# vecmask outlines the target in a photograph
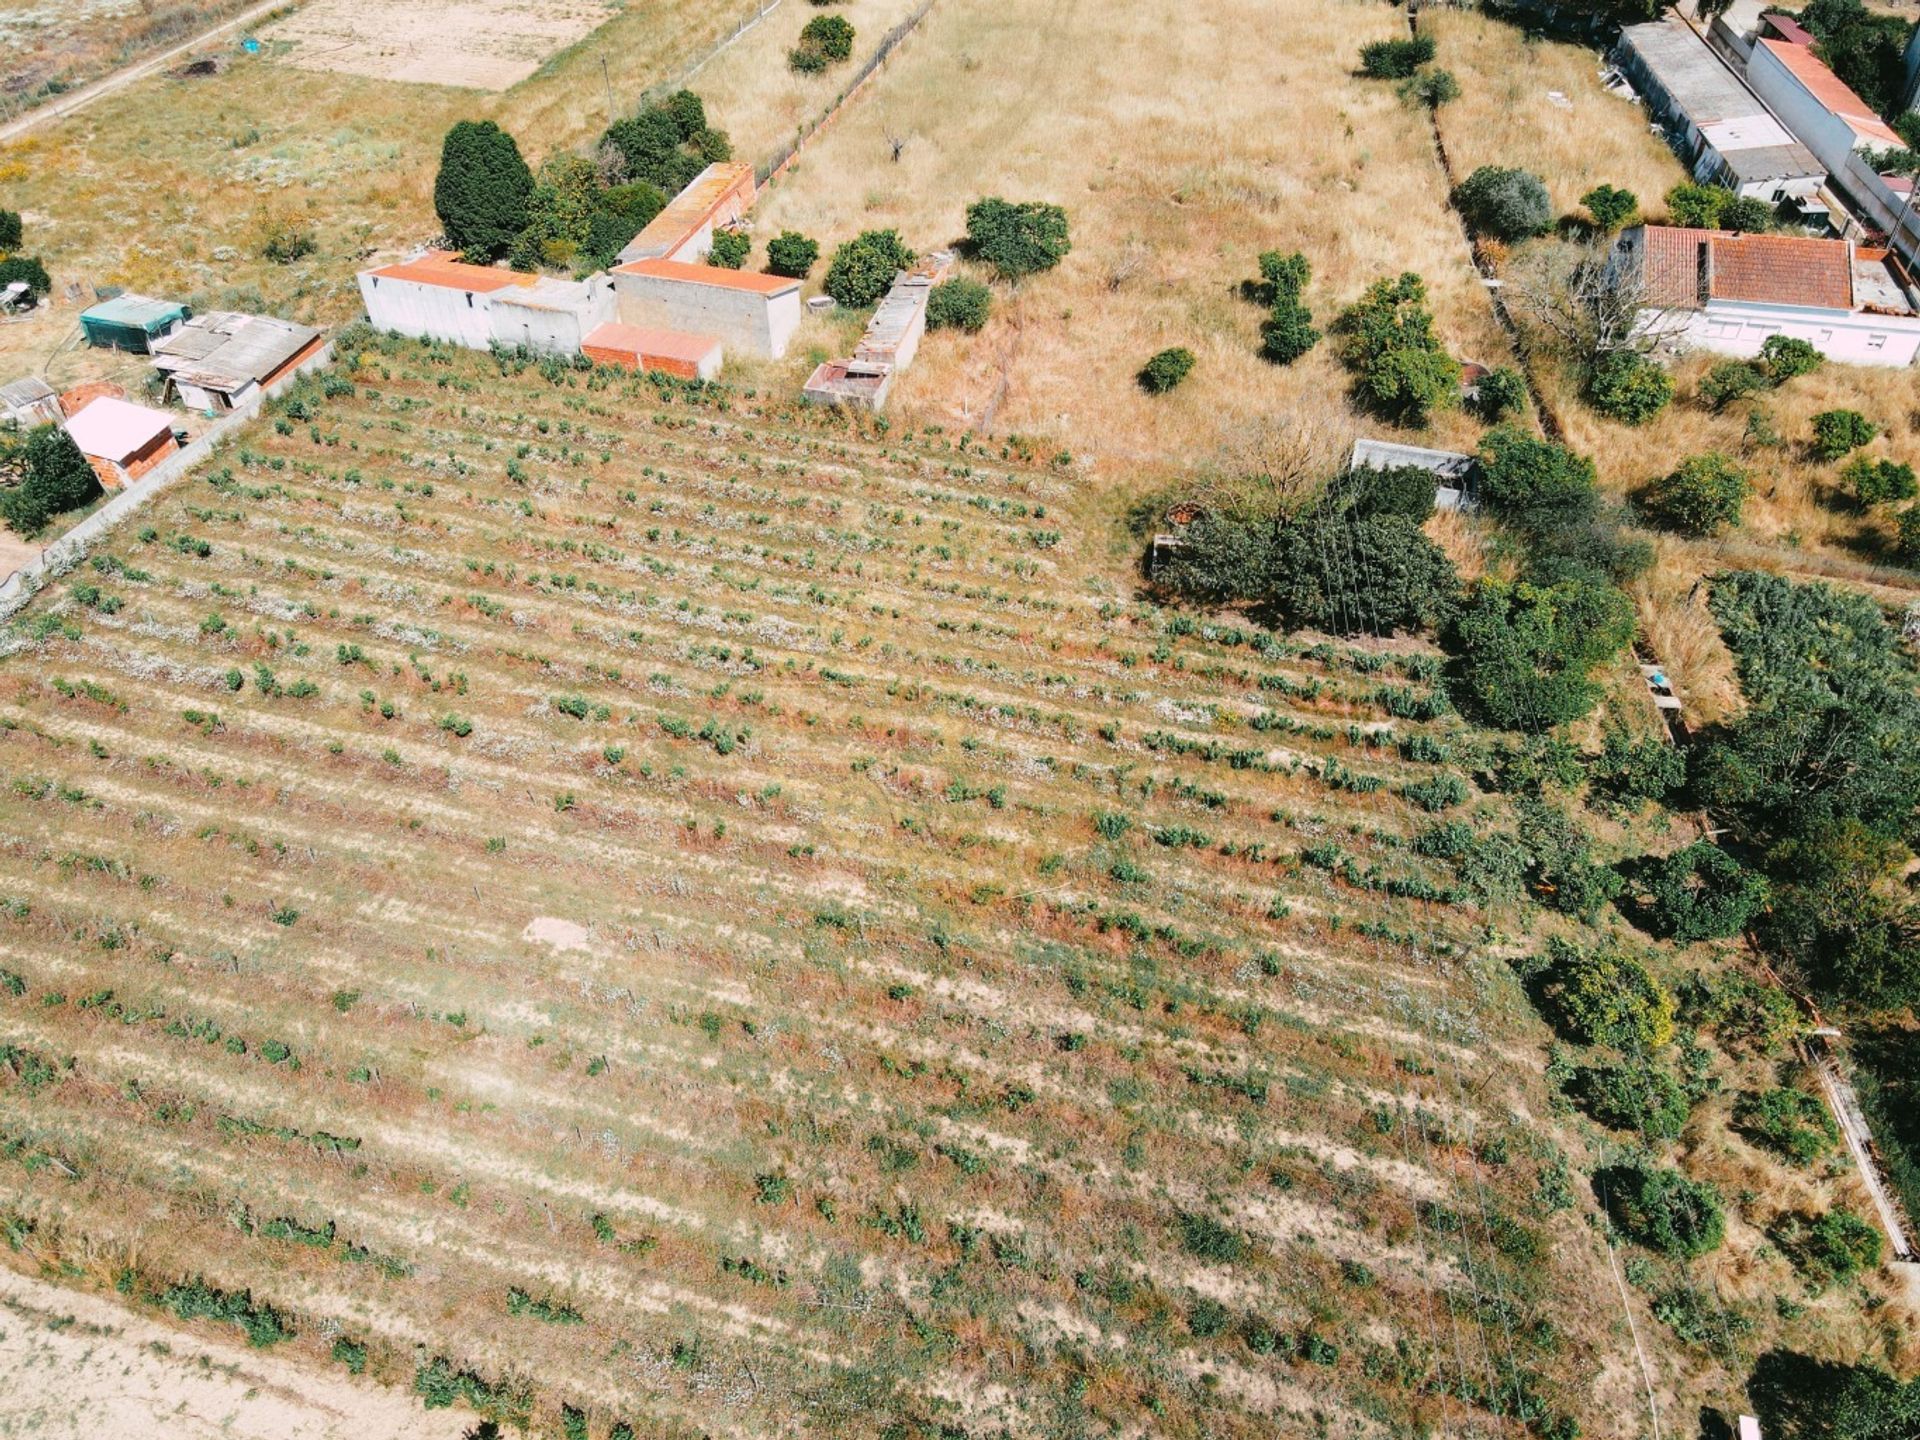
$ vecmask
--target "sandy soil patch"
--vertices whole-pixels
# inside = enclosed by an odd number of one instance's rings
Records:
[[[584,950],[589,947],[590,932],[584,926],[557,917],[539,916],[530,921],[523,932],[522,940],[544,943],[561,952]]]
[[[604,0],[468,0],[427,7],[387,0],[316,0],[265,33],[266,40],[292,44],[284,62],[304,69],[344,73],[381,79],[486,90],[504,90],[529,77],[548,56],[594,31],[614,12]]]
[[[171,1440],[223,1437],[239,1440],[340,1440],[373,1435],[388,1440],[447,1440],[463,1433],[471,1417],[464,1412],[427,1414],[410,1395],[339,1375],[310,1372],[286,1360],[167,1328],[98,1297],[64,1289],[0,1267],[0,1436],[75,1437],[165,1435]]]

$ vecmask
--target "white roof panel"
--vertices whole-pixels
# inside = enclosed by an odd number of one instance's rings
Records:
[[[66,428],[80,450],[88,456],[120,462],[136,454],[154,441],[161,433],[171,433],[174,418],[168,413],[110,397],[98,397],[66,421]]]

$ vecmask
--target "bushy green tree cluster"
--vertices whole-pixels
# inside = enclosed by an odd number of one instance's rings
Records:
[[[1672,1041],[1677,1004],[1672,993],[1654,976],[1642,958],[1608,939],[1584,950],[1559,937],[1550,940],[1544,961],[1539,967],[1537,988],[1543,1012],[1563,1037],[1577,1044],[1603,1045],[1632,1056],[1650,1055]]]
[[[1596,1178],[1609,1215],[1617,1227],[1631,1239],[1654,1250],[1685,1260],[1717,1249],[1725,1237],[1724,1203],[1712,1185],[1691,1179],[1677,1170],[1646,1164],[1630,1164],[1603,1170]]]
[[[1543,234],[1553,225],[1553,209],[1546,187],[1539,177],[1521,168],[1481,165],[1455,187],[1452,198],[1455,206],[1474,234],[1510,243]]]
[[[1603,183],[1582,195],[1580,202],[1587,211],[1597,229],[1604,234],[1613,234],[1635,223],[1640,215],[1638,198],[1634,192]]]
[[[1270,250],[1260,255],[1258,262],[1262,278],[1255,291],[1268,306],[1268,316],[1261,326],[1261,356],[1274,363],[1286,366],[1310,351],[1321,338],[1320,331],[1313,326],[1311,313],[1300,298],[1310,275],[1310,267],[1304,255],[1298,252],[1286,254]]]
[[[1072,249],[1068,216],[1062,207],[1046,202],[1010,202],[997,197],[987,197],[968,205],[965,216],[967,253],[988,266],[1003,279],[1014,280],[1055,268]]]
[[[1343,360],[1358,376],[1357,390],[1363,403],[1390,419],[1407,425],[1423,426],[1434,412],[1454,407],[1459,401],[1460,364],[1440,344],[1423,279],[1413,272],[1372,282],[1360,300],[1343,313],[1336,325]]]
[[[61,427],[49,424],[36,427],[22,437],[8,437],[5,469],[20,476],[17,483],[0,489],[0,517],[15,533],[26,539],[38,535],[55,515],[84,506],[102,494],[98,476],[67,432]]]
[[[819,73],[833,63],[851,58],[856,29],[841,15],[819,15],[812,18],[803,26],[798,43],[788,56],[789,66],[797,72],[805,74]]]
[[[1861,0],[1811,0],[1799,13],[1799,20],[1816,38],[1816,54],[1879,115],[1891,117],[1900,113],[1906,87],[1905,50],[1913,25],[1906,18],[1869,11]]]
[[[824,289],[838,304],[852,308],[862,308],[873,305],[886,294],[898,272],[914,264],[915,254],[904,243],[894,229],[866,231],[839,246],[832,257],[824,283]]]
[[[1186,347],[1170,347],[1151,356],[1138,373],[1137,382],[1147,393],[1157,395],[1167,393],[1183,382],[1190,374],[1197,363],[1194,353]]]
[[[1364,44],[1360,52],[1361,72],[1369,78],[1404,79],[1435,58],[1437,44],[1429,34],[1406,38],[1392,38]]]
[[[956,276],[935,285],[929,294],[927,312],[928,329],[955,329],[975,334],[984,328],[991,314],[992,296],[987,284],[962,276]]]
[[[1457,657],[1461,684],[1470,705],[1492,723],[1509,729],[1537,732],[1580,718],[1592,708],[1601,690],[1592,672],[1615,659],[1636,631],[1632,603],[1618,587],[1577,578],[1550,585],[1485,578],[1470,590],[1451,628],[1450,645]]]
[[[1636,498],[1640,513],[1658,527],[1689,535],[1711,536],[1738,525],[1752,488],[1746,471],[1723,453],[1709,452],[1685,458],[1674,470],[1644,486]]]

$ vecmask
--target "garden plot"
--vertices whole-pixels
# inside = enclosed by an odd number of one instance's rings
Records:
[[[348,336],[345,364],[156,505],[22,617],[0,665],[0,898],[0,1214],[46,1264],[70,1256],[151,1310],[236,1323],[275,1352],[350,1359],[429,1398],[655,1434],[848,1433],[889,1422],[1040,1434],[1061,1405],[1183,1435],[1262,1435],[1315,1409],[1352,1434],[1438,1423],[1518,1435],[1514,1411],[1632,1413],[1625,1336],[1568,1297],[1601,1293],[1603,1254],[1551,1197],[1565,1189],[1534,1064],[1515,983],[1475,956],[1488,918],[1412,840],[1469,797],[1446,758],[1472,737],[1435,697],[1438,661],[1197,623],[1133,602],[1109,580],[1107,535],[1073,470],[1020,453],[726,395],[701,400],[631,377]],[[589,944],[562,949],[528,928],[540,916],[593,927]]]
[[[603,0],[462,0],[425,6],[398,0],[314,0],[263,33],[266,40],[292,46],[281,58],[303,69],[344,73],[392,81],[502,91],[529,77],[547,57],[586,36],[608,20],[617,8]]]

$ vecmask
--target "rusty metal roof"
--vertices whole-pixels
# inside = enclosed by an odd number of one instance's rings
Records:
[[[613,273],[639,276],[755,292],[769,296],[797,290],[801,282],[790,278],[726,269],[721,267],[656,259],[645,259],[618,266]]]
[[[532,286],[541,279],[537,275],[494,267],[473,265],[459,259],[455,251],[430,251],[412,260],[371,271],[376,278],[400,280],[476,293],[489,293],[513,286]]]

